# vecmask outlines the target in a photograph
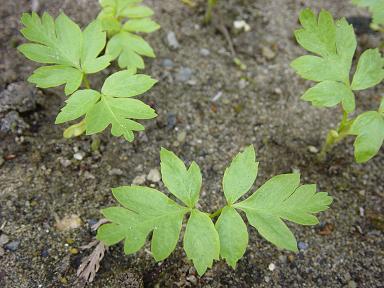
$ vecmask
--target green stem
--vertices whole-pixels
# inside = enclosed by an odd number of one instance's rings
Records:
[[[204,19],[204,22],[205,24],[209,24],[211,22],[212,18],[212,11],[214,6],[216,5],[217,1],[218,0],[208,0],[207,8],[206,11]]]
[[[341,121],[337,130],[333,130],[333,129],[330,130],[327,135],[326,140],[319,154],[319,160],[324,161],[328,152],[331,151],[334,146],[348,136],[350,128],[353,122],[353,119],[348,119],[348,113],[344,111],[343,112],[343,117]]]
[[[215,212],[211,214],[209,214],[209,216],[211,219],[215,218],[221,214],[223,208],[220,209]]]
[[[91,89],[89,80],[88,79],[86,74],[84,72],[83,79],[83,83],[86,89]]]

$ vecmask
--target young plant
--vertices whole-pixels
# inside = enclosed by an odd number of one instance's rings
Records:
[[[324,158],[326,154],[334,145],[350,135],[356,135],[354,156],[358,163],[366,162],[377,154],[384,139],[384,129],[383,98],[378,111],[368,111],[355,118],[350,118],[350,114],[355,111],[355,92],[373,87],[381,82],[384,78],[384,60],[377,49],[368,49],[362,53],[358,61],[356,70],[350,82],[350,75],[351,67],[357,44],[353,27],[343,18],[334,22],[332,15],[326,11],[322,10],[318,17],[309,9],[305,9],[300,14],[299,20],[303,28],[295,31],[296,40],[304,49],[317,55],[307,55],[296,58],[291,64],[294,70],[303,78],[319,83],[307,90],[301,98],[312,103],[315,107],[332,107],[340,104],[344,114],[337,130],[330,130],[319,157]]]
[[[204,22],[207,24],[211,22],[212,18],[212,13],[213,9],[216,5],[218,0],[207,0],[207,5],[206,12],[204,18]]]
[[[176,200],[175,201],[153,188],[137,186],[125,186],[112,189],[114,196],[122,206],[103,209],[102,214],[111,222],[98,228],[97,239],[109,246],[124,240],[124,254],[133,254],[143,247],[149,234],[152,232],[151,243],[151,251],[156,261],[165,260],[172,252],[178,243],[184,218],[188,215],[183,244],[187,257],[192,260],[199,275],[203,275],[208,268],[212,267],[213,260],[225,259],[230,266],[235,268],[238,261],[244,255],[248,242],[247,226],[239,212],[243,212],[251,226],[255,227],[262,237],[280,248],[298,252],[295,236],[282,220],[289,221],[304,225],[315,225],[319,221],[313,214],[326,210],[333,200],[326,192],[316,192],[316,185],[300,185],[300,175],[295,173],[278,175],[269,180],[248,197],[239,201],[253,185],[257,175],[259,163],[255,161],[255,152],[253,146],[249,146],[235,157],[224,173],[223,182],[223,189],[227,205],[211,214],[203,212],[196,207],[198,201],[202,183],[202,176],[198,165],[194,161],[187,170],[183,162],[173,153],[163,148],[160,152],[162,181]],[[218,217],[215,223],[212,221]]]
[[[352,0],[352,3],[358,6],[363,7],[367,7],[370,12],[372,15],[372,20],[371,27],[373,30],[377,30],[384,31],[384,1],[382,0]]]
[[[154,51],[148,43],[140,36],[134,33],[150,33],[155,31],[161,27],[158,24],[149,18],[155,13],[148,7],[140,4],[143,0],[100,0],[100,4],[102,9],[98,16],[102,24],[104,31],[107,31],[109,39],[106,49],[106,54],[110,55],[113,59],[118,59],[118,64],[120,68],[129,68],[134,70],[139,69],[144,69],[144,61],[142,56],[155,57]]]
[[[55,20],[45,12],[41,18],[35,13],[31,14],[23,14],[21,21],[25,26],[21,31],[25,38],[32,42],[20,45],[17,49],[29,59],[42,64],[51,64],[36,69],[27,80],[41,88],[47,88],[59,86],[65,84],[64,93],[71,96],[66,100],[66,105],[57,116],[55,124],[59,124],[77,119],[85,115],[84,119],[65,130],[64,135],[67,138],[80,135],[85,131],[89,135],[103,131],[107,126],[112,125],[111,132],[114,136],[122,136],[129,141],[133,141],[133,131],[139,131],[145,129],[142,125],[130,119],[150,119],[156,117],[154,110],[142,102],[131,98],[147,91],[157,82],[148,76],[139,74],[135,75],[133,69],[118,72],[113,74],[106,79],[100,92],[91,89],[86,75],[98,72],[109,66],[112,58],[109,54],[99,56],[106,46],[106,33],[102,31],[101,21],[93,21],[82,32],[77,24],[62,13]],[[86,89],[78,90],[82,83]]]

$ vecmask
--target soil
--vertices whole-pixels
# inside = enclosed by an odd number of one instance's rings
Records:
[[[169,259],[157,264],[148,252],[148,245],[135,255],[125,256],[119,244],[107,252],[94,281],[89,287],[229,287],[383,287],[384,248],[383,225],[384,211],[383,150],[367,164],[357,165],[353,158],[353,139],[342,142],[329,154],[326,162],[319,162],[312,150],[321,146],[328,129],[337,125],[341,114],[338,109],[316,109],[300,99],[300,94],[313,83],[300,79],[289,66],[290,61],[305,52],[294,42],[292,34],[297,25],[298,12],[304,7],[329,9],[336,17],[350,17],[359,27],[359,51],[379,45],[384,36],[367,30],[367,11],[352,6],[349,0],[332,1],[278,0],[221,0],[214,14],[228,29],[238,56],[248,67],[243,72],[232,61],[228,44],[215,25],[203,26],[204,1],[198,1],[194,9],[177,0],[144,1],[154,9],[162,29],[147,38],[156,51],[157,59],[147,61],[146,73],[158,79],[159,83],[141,98],[157,110],[158,118],[144,122],[147,130],[138,134],[133,144],[111,136],[108,130],[101,135],[100,152],[91,152],[92,138],[84,136],[70,140],[62,139],[63,126],[54,125],[54,120],[65,99],[61,89],[38,90],[25,81],[36,66],[18,53],[15,47],[24,41],[18,31],[20,14],[35,9],[56,14],[63,11],[83,26],[98,14],[97,0],[3,0],[0,6],[0,109],[0,234],[9,238],[0,250],[0,287],[76,287],[82,285],[77,281],[76,270],[82,259],[91,252],[78,248],[91,242],[94,236],[89,226],[101,218],[100,209],[115,204],[109,188],[131,184],[135,177],[148,174],[151,169],[159,169],[159,147],[171,149],[187,162],[194,160],[201,166],[204,182],[199,205],[207,212],[216,211],[224,202],[220,182],[225,168],[235,153],[248,144],[255,146],[260,164],[256,188],[274,175],[300,170],[303,183],[317,183],[319,191],[328,191],[335,199],[331,209],[319,215],[321,223],[314,227],[291,225],[302,249],[298,254],[281,251],[261,238],[254,229],[250,228],[250,243],[245,255],[234,271],[222,261],[215,262],[213,268],[200,278],[179,245]],[[357,93],[358,112],[377,108],[384,86]],[[73,214],[78,215],[83,222],[79,228],[63,232],[56,230],[55,221]],[[233,20],[245,20],[252,28],[248,33],[233,30]],[[111,69],[91,77],[93,87],[99,87]],[[167,35],[173,31],[179,44],[177,49],[169,47]],[[163,183],[145,183],[166,192]],[[10,98],[6,105],[2,102],[6,97]]]

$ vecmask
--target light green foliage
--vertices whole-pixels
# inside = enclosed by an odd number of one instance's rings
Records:
[[[374,111],[363,113],[354,120],[348,118],[348,114],[355,111],[355,97],[354,92],[372,87],[380,83],[384,78],[384,60],[378,49],[369,49],[363,52],[358,60],[357,67],[351,82],[349,77],[356,46],[356,38],[352,26],[343,18],[335,22],[329,12],[322,10],[317,17],[310,9],[306,9],[301,12],[299,17],[302,28],[294,32],[297,42],[308,51],[318,55],[307,55],[299,57],[290,64],[300,76],[306,79],[319,82],[303,94],[302,99],[309,102],[318,107],[332,107],[341,103],[344,112],[344,116],[335,137],[331,135],[322,151],[327,151],[329,147],[348,135],[358,135],[355,144],[355,157],[357,162],[365,162],[374,156],[380,148],[384,131],[381,125],[379,113]],[[358,1],[366,5],[372,1]]]
[[[356,139],[354,143],[355,151],[355,158],[358,163],[366,162],[378,153],[383,143],[384,137],[384,114],[381,108],[381,112],[373,111],[364,112],[355,119],[350,130],[350,134],[357,135]]]
[[[111,39],[108,41],[106,53],[114,59],[118,59],[118,64],[120,68],[140,69],[144,69],[144,61],[142,56],[155,57],[155,54],[149,44],[140,36],[134,33],[151,33],[161,28],[156,22],[150,19],[154,12],[148,7],[141,4],[142,0],[100,0],[100,4],[102,9],[98,16],[103,25],[103,29],[107,32]]]
[[[203,275],[207,268],[211,268],[214,260],[219,260],[220,244],[219,236],[212,221],[208,215],[195,209],[193,209],[187,224],[183,242],[185,251],[188,258],[192,260],[195,267],[199,275]]]
[[[193,161],[188,170],[186,168],[182,160],[181,160],[172,152],[162,148],[160,153],[161,163],[161,169],[162,179],[165,185],[171,193],[181,200],[189,207],[192,208],[195,206],[199,198],[199,195],[202,183],[202,178],[199,166]]]
[[[240,215],[233,207],[226,206],[223,209],[215,225],[220,237],[220,255],[231,267],[235,269],[237,261],[243,256],[246,250],[248,243],[248,234],[247,227]]]
[[[174,153],[162,148],[161,153],[161,169],[163,182],[172,194],[187,206],[181,206],[160,192],[150,188],[134,186],[128,186],[113,189],[113,193],[118,202],[126,208],[116,207],[104,209],[103,214],[111,223],[102,225],[98,231],[97,238],[107,245],[113,245],[125,239],[124,250],[126,254],[134,253],[143,246],[149,233],[153,231],[151,248],[154,258],[158,261],[168,257],[174,249],[178,241],[184,215],[189,214],[183,241],[184,249],[188,258],[192,260],[199,275],[203,275],[208,268],[212,267],[213,261],[221,257],[226,260],[229,265],[235,268],[238,260],[244,255],[248,242],[248,234],[246,225],[238,211],[244,211],[250,224],[255,227],[262,236],[280,248],[297,251],[296,240],[292,233],[282,220],[286,220],[305,225],[313,225],[319,223],[314,214],[326,210],[333,200],[326,192],[316,193],[316,185],[300,185],[300,176],[296,174],[288,174],[276,176],[269,180],[244,201],[234,203],[251,188],[256,177],[258,164],[255,160],[255,152],[253,146],[249,146],[235,157],[225,173],[223,183],[228,204],[213,214],[208,214],[200,211],[194,207],[198,200],[201,183],[201,174],[197,164],[193,162],[188,170],[184,164]],[[212,220],[219,215],[215,225]]]
[[[327,209],[332,202],[332,198],[323,192],[316,193],[316,185],[307,185],[299,186],[300,180],[299,174],[285,174],[276,176],[269,180],[247,199],[233,206],[245,212],[251,225],[255,227],[263,237],[274,244],[278,247],[293,251],[297,251],[296,240],[292,233],[282,220],[287,220],[304,225],[313,225],[318,224],[318,220],[313,214]]]
[[[302,99],[307,101],[311,101],[314,106],[323,107],[331,107],[336,105],[342,103],[344,110],[348,112],[353,112],[355,108],[354,102],[355,102],[353,93],[350,87],[349,75],[356,46],[356,40],[353,28],[344,18],[339,20],[334,23],[332,16],[329,12],[322,10],[317,18],[315,14],[309,9],[305,9],[300,14],[300,22],[303,27],[295,32],[296,39],[301,46],[307,50],[320,56],[305,55],[298,58],[291,63],[291,65],[301,77],[318,82],[313,88],[305,93]]]
[[[384,58],[382,58],[378,49],[368,49],[361,55],[358,62],[356,71],[354,75],[351,87],[354,90],[361,90],[369,88],[374,86],[380,83],[384,78]]]
[[[67,95],[71,94],[79,88],[85,74],[95,73],[104,69],[110,65],[111,57],[107,55],[99,56],[105,46],[106,40],[106,34],[102,30],[101,24],[97,21],[90,23],[82,32],[77,24],[62,13],[55,20],[45,12],[41,18],[35,13],[30,14],[24,13],[21,19],[21,21],[25,27],[21,31],[24,37],[33,43],[21,44],[18,48],[28,59],[45,64],[54,64],[49,66],[44,66],[36,69],[32,75],[28,80],[33,83],[38,87],[45,88],[54,87],[65,84],[65,92]]]
[[[28,14],[24,13],[21,20],[25,27],[21,31],[25,38],[33,43],[21,44],[18,48],[27,58],[40,63],[54,65],[44,66],[36,69],[28,80],[38,87],[45,88],[59,86],[65,84],[65,94],[71,95],[66,101],[66,105],[57,116],[56,124],[67,122],[86,116],[82,121],[71,126],[64,131],[64,138],[81,135],[85,131],[88,135],[100,132],[110,125],[112,136],[122,136],[130,142],[134,139],[133,131],[145,130],[143,126],[131,119],[151,119],[157,115],[152,108],[140,101],[132,98],[149,90],[157,82],[149,76],[139,74],[135,76],[136,67],[115,73],[106,79],[100,92],[90,89],[86,75],[98,72],[106,68],[112,59],[110,54],[99,56],[106,47],[106,34],[103,30],[101,21],[97,20],[93,21],[83,30],[62,12],[55,20],[45,12],[41,18],[36,13]],[[126,23],[127,30],[148,31],[156,25],[147,18],[131,20]],[[147,43],[138,36],[129,34],[137,40],[128,42],[132,49],[139,51],[145,50]],[[101,1],[106,5],[113,5],[107,3],[121,3],[125,1]],[[146,53],[154,56],[152,49],[148,47]],[[83,82],[87,90],[78,90]],[[128,61],[135,61],[137,55],[133,55]],[[138,9],[136,16],[143,15]],[[127,1],[131,3],[141,1]]]
[[[384,25],[384,1],[382,0],[352,0],[352,3],[361,7],[367,7],[372,15],[372,23],[376,25]]]
[[[113,189],[114,196],[123,207],[113,207],[102,210],[103,215],[112,223],[101,226],[96,237],[108,245],[112,245],[124,239],[125,239],[124,248],[125,253],[128,254],[138,251],[144,245],[149,232],[153,231],[152,244],[151,249],[154,256],[157,261],[165,259],[174,250],[179,238],[182,221],[187,209],[179,205],[159,191],[151,188],[136,186],[126,186]]]
[[[257,176],[259,162],[255,162],[255,152],[252,145],[247,147],[244,152],[238,154],[233,160],[231,164],[225,171],[223,179],[223,188],[225,196],[227,200],[230,204],[236,201],[251,188]]]
[[[125,70],[113,74],[106,79],[100,92],[91,89],[81,90],[77,91],[66,100],[66,104],[58,115],[55,123],[58,124],[73,120],[85,115],[85,127],[87,135],[95,134],[102,131],[110,125],[112,125],[111,132],[113,136],[123,136],[126,140],[131,141],[134,139],[133,131],[139,131],[144,130],[144,126],[130,119],[150,119],[157,116],[153,109],[139,100],[130,98],[148,91],[157,81],[146,75],[138,74],[132,74],[132,71]]]

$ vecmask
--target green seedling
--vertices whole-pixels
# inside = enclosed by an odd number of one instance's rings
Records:
[[[305,9],[300,14],[299,20],[303,27],[295,32],[296,41],[306,50],[316,55],[305,55],[294,60],[291,65],[298,74],[305,79],[319,82],[304,93],[301,99],[311,102],[315,107],[333,107],[340,104],[343,112],[343,116],[337,130],[330,130],[328,134],[324,145],[319,156],[323,159],[336,143],[351,135],[357,136],[354,145],[354,152],[355,158],[358,163],[366,162],[377,154],[384,140],[384,99],[381,100],[380,108],[376,111],[365,112],[355,118],[350,118],[350,114],[355,111],[355,93],[379,84],[384,78],[384,61],[378,49],[368,49],[362,53],[358,60],[356,69],[351,82],[350,77],[351,67],[357,44],[353,27],[343,18],[334,22],[332,15],[326,11],[322,10],[318,17],[309,9]]]
[[[112,57],[112,59],[117,59],[120,68],[129,68],[134,70],[139,69],[144,69],[145,65],[142,56],[154,58],[155,54],[150,45],[140,36],[136,33],[152,33],[161,27],[155,22],[149,18],[154,14],[153,10],[146,6],[141,4],[142,0],[100,0],[100,4],[102,9],[98,16],[103,26],[103,30],[107,32],[109,39],[106,49],[106,53]]]
[[[21,44],[18,48],[27,58],[36,62],[48,65],[37,68],[27,80],[41,88],[47,88],[65,85],[64,91],[66,95],[70,97],[66,100],[66,104],[58,115],[55,123],[59,124],[77,119],[84,116],[80,122],[71,126],[64,131],[64,138],[79,136],[85,132],[89,135],[100,132],[110,125],[112,136],[122,136],[129,141],[133,140],[133,131],[139,131],[145,129],[142,125],[130,119],[150,119],[156,116],[154,110],[139,100],[131,98],[149,90],[157,81],[148,76],[140,74],[134,74],[135,68],[114,73],[106,79],[100,91],[92,90],[86,75],[98,72],[108,67],[113,58],[108,54],[100,55],[106,46],[106,32],[103,32],[101,22],[96,19],[82,31],[77,24],[62,13],[55,20],[45,12],[41,18],[35,13],[31,14],[23,14],[21,21],[25,26],[21,31],[25,38],[33,43]],[[82,84],[85,89],[78,90]]]
[[[207,5],[206,12],[204,18],[204,23],[208,24],[209,23],[212,21],[212,15],[213,9],[216,5],[218,0],[207,0]]]
[[[371,28],[374,30],[380,31],[384,32],[384,1],[382,0],[352,0],[352,3],[360,7],[364,7],[368,8],[368,9],[372,15],[372,19]]]
[[[316,185],[300,185],[300,175],[296,173],[278,175],[269,180],[248,197],[243,197],[252,187],[258,172],[258,163],[255,159],[255,152],[253,146],[249,146],[234,158],[224,174],[222,185],[227,205],[211,214],[203,212],[196,207],[199,198],[202,182],[202,177],[199,166],[193,161],[188,170],[182,161],[173,153],[163,148],[160,154],[162,180],[175,200],[155,189],[141,186],[125,186],[112,189],[114,197],[122,206],[103,209],[102,214],[111,222],[98,228],[97,239],[109,246],[124,240],[124,254],[133,254],[143,247],[149,234],[152,232],[151,243],[151,252],[156,261],[165,260],[172,252],[178,243],[184,219],[188,218],[183,238],[183,244],[187,257],[192,260],[199,275],[203,275],[208,268],[212,267],[213,261],[223,258],[233,269],[246,251],[249,239],[247,227],[240,213],[244,213],[250,225],[256,228],[260,235],[279,248],[298,252],[295,236],[282,220],[286,220],[303,225],[314,225],[320,223],[314,214],[326,210],[332,202],[332,198],[325,192],[316,192]]]

